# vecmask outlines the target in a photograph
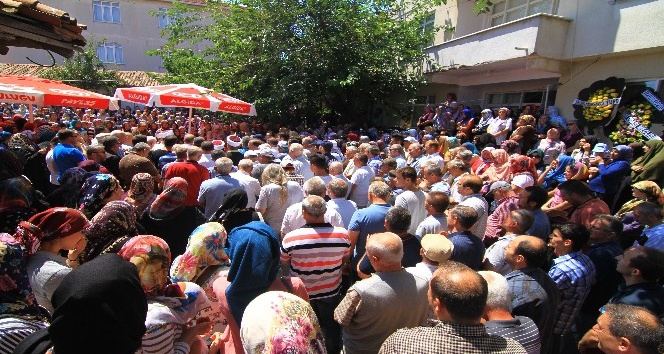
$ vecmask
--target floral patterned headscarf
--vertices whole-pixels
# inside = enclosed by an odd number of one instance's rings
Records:
[[[185,206],[184,201],[187,196],[188,182],[184,179],[179,177],[175,177],[168,180],[165,184],[162,192],[151,205],[149,211],[150,216],[159,219],[163,219],[177,214]]]
[[[160,296],[164,294],[167,278],[160,279],[158,272],[153,269],[152,264],[155,260],[162,262],[164,267],[168,267],[171,260],[171,253],[168,244],[162,239],[156,236],[148,235],[141,235],[134,237],[127,241],[118,254],[126,260],[129,261],[137,266],[142,287],[148,296]]]
[[[199,226],[194,230],[190,236],[186,250],[184,254],[176,258],[171,269],[171,278],[175,281],[193,281],[208,266],[225,264],[229,262],[229,258],[224,249],[227,238],[227,234],[224,228],[220,223],[214,222],[210,222]]]
[[[131,204],[135,207],[137,215],[141,215],[152,203],[156,199],[156,195],[154,193],[154,179],[149,173],[139,173],[133,176],[129,190],[128,195],[125,199],[125,201]]]
[[[134,207],[128,203],[123,201],[112,201],[104,206],[93,218],[90,223],[90,226],[83,231],[86,237],[87,241],[85,248],[79,256],[79,263],[81,264],[89,261],[101,254],[110,252],[113,253],[117,252],[124,243],[132,237],[137,235],[137,227],[136,215]]]
[[[0,319],[4,316],[17,316],[21,317],[32,316],[47,322],[47,313],[40,308],[37,303],[31,288],[26,269],[26,262],[23,249],[17,240],[7,234],[0,234]]]
[[[244,352],[253,354],[282,353],[317,354],[326,353],[322,332],[317,318],[311,306],[304,300],[292,294],[278,291],[269,291],[255,298],[246,308],[242,322],[240,333]]]
[[[86,179],[81,189],[81,196],[79,200],[79,209],[90,219],[94,217],[96,213],[100,211],[103,206],[103,201],[112,195],[117,189],[121,188],[119,181],[112,175],[108,174],[96,174]]]

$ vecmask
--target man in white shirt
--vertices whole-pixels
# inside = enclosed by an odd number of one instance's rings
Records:
[[[292,143],[288,149],[288,154],[281,160],[287,162],[292,162],[295,168],[295,172],[303,176],[305,181],[315,176],[311,170],[309,162],[306,156],[304,156],[304,149],[302,145],[298,143]]]
[[[302,202],[299,202],[288,207],[284,216],[281,227],[281,236],[282,238],[291,231],[296,230],[304,226],[306,222],[302,215]],[[326,185],[319,177],[315,177],[305,182],[303,190],[306,198],[308,196],[317,196],[324,198],[326,191]],[[345,227],[341,216],[335,209],[327,208],[324,214],[324,220],[333,226],[338,227]]]
[[[349,199],[355,202],[359,209],[368,206],[368,191],[371,181],[375,176],[373,170],[367,166],[368,158],[366,154],[362,153],[357,153],[353,161],[356,167],[356,170],[353,174],[350,180],[352,186],[351,187]]]
[[[395,206],[399,206],[408,210],[411,214],[411,223],[407,233],[415,235],[418,226],[427,216],[427,211],[425,207],[425,202],[426,194],[417,187],[417,171],[412,167],[407,166],[396,170],[396,186],[403,189],[404,191],[396,197]]]
[[[355,202],[346,198],[348,191],[349,183],[339,178],[335,177],[327,186],[327,195],[331,198],[327,203],[328,210],[336,210],[341,215],[343,222],[343,227],[347,229],[354,212],[357,210],[357,206]]]
[[[407,272],[425,279],[428,281],[432,278],[433,272],[438,269],[439,266],[450,258],[454,249],[454,245],[446,236],[436,233],[434,234],[427,234],[422,237],[420,253],[422,261],[414,266],[406,268]]]
[[[253,169],[253,164],[252,160],[248,159],[242,159],[238,165],[238,171],[230,174],[230,176],[240,181],[241,184],[247,193],[248,200],[247,207],[249,208],[253,208],[255,207],[258,196],[260,193],[261,186],[259,181],[251,176],[251,173]]]
[[[467,175],[462,177],[458,184],[458,193],[462,196],[462,200],[460,201],[459,205],[472,207],[478,213],[478,220],[469,230],[472,234],[481,238],[485,234],[488,216],[488,203],[481,194],[479,194],[483,186],[483,182],[481,178],[475,175]]]

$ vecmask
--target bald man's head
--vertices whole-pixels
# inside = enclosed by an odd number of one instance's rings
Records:
[[[479,324],[487,301],[488,291],[487,281],[480,274],[459,262],[449,261],[442,264],[434,273],[430,283],[430,301],[435,304],[438,301],[453,322],[464,324]],[[443,313],[442,309],[432,308],[438,317]]]
[[[532,236],[523,235],[515,238],[508,244],[505,253],[505,258],[507,262],[513,270],[528,268],[538,268],[542,266],[546,260],[547,256],[547,245],[542,239]]]
[[[399,236],[390,232],[372,234],[367,240],[366,249],[367,255],[378,272],[378,269],[374,263],[376,261],[382,266],[393,266],[400,265],[403,254],[403,242]]]

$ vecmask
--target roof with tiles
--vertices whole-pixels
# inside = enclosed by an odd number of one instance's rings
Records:
[[[153,86],[161,84],[158,80],[159,74],[157,73],[150,73],[139,71],[117,71],[119,79],[124,82],[128,86]],[[20,64],[0,63],[0,74],[5,75],[16,75],[40,77],[49,68],[38,65],[30,64]]]
[[[86,40],[81,33],[88,27],[77,22],[76,18],[71,17],[66,11],[58,9],[42,4],[36,0],[0,0],[0,54],[7,54],[10,46],[47,49],[66,57],[71,57],[75,51],[85,46]]]

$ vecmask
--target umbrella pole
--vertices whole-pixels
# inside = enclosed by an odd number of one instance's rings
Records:
[[[34,119],[33,108],[33,104],[29,104],[28,106],[29,112],[29,122],[31,122],[32,123]]]
[[[190,107],[189,110],[189,118],[190,120],[193,116],[193,108]]]

